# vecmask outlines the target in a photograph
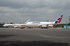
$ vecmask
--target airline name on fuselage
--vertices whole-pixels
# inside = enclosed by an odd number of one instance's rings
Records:
[[[40,22],[31,22],[34,24],[40,24]]]

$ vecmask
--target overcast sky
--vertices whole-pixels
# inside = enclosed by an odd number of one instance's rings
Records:
[[[59,17],[61,17],[59,16],[63,14],[64,16],[62,22],[63,23],[64,22],[68,22],[68,19],[70,15],[70,0],[0,0],[0,22],[6,22],[7,23],[11,22],[18,23],[22,23],[28,18],[30,18],[32,22],[33,21],[54,21]]]

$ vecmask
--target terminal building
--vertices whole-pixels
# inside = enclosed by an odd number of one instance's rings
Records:
[[[64,25],[64,29],[70,29],[70,25]]]

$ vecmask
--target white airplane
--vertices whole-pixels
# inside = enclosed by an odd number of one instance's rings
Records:
[[[52,22],[27,22],[24,24],[5,24],[2,26],[7,27],[7,26],[10,27],[8,26],[19,27],[47,27],[51,26],[51,27],[60,23],[63,17],[63,15],[60,16],[62,17],[59,17],[56,21]]]
[[[19,27],[24,24],[5,24],[2,26],[7,27]]]
[[[25,25],[23,24],[5,24],[2,26],[7,27],[20,27]],[[29,19],[24,23],[26,23],[31,19]]]
[[[56,21],[52,22],[28,22],[25,24],[23,24],[29,27],[36,27],[41,26],[42,27],[46,27],[50,26],[51,27],[55,25],[60,24],[61,21],[63,17],[63,15],[60,16],[62,17],[59,17]]]

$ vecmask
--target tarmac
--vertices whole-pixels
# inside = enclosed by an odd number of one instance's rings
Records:
[[[63,29],[57,28],[59,29],[53,28],[55,29],[51,28],[53,29],[17,29],[13,28],[15,29],[6,28],[2,28],[2,30],[0,27],[0,46],[70,46],[70,29]]]

